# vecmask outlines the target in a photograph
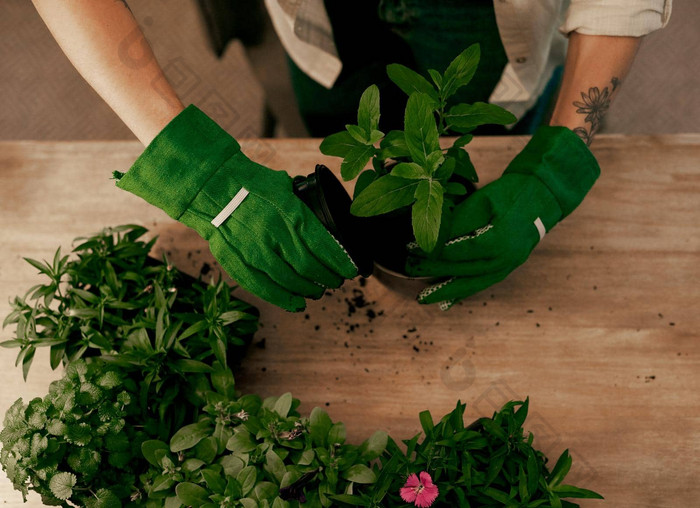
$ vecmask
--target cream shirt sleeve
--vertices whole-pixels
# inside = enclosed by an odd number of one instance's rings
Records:
[[[643,36],[666,26],[669,20],[671,12],[672,0],[571,0],[564,22],[559,28],[560,33],[568,36],[570,32],[575,31],[582,34],[593,35],[632,36]]]

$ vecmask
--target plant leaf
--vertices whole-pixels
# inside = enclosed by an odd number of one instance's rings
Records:
[[[358,114],[358,126],[364,130],[369,134],[376,130],[378,126],[380,115],[380,103],[379,90],[377,86],[373,84],[368,87],[363,93],[359,101]]]
[[[443,81],[443,77],[441,73],[434,69],[428,69],[428,72],[431,77],[431,78],[438,90],[441,90],[442,85]]]
[[[409,98],[405,109],[404,128],[404,132],[405,138],[410,154],[414,161],[427,169],[427,159],[428,155],[435,151],[440,149],[438,135],[438,131],[430,100],[426,94],[420,93],[414,93]]]
[[[362,172],[357,179],[355,185],[353,192],[353,199],[356,199],[359,194],[373,182],[379,177],[378,173],[371,169],[369,169]]]
[[[383,159],[389,158],[406,157],[410,156],[410,152],[405,138],[404,131],[398,130],[392,130],[384,137],[380,143],[380,149],[379,156]]]
[[[393,176],[398,177],[409,179],[425,179],[429,178],[428,172],[421,166],[415,163],[411,162],[408,163],[404,162],[396,165],[392,170],[390,174]]]
[[[362,145],[357,141],[346,131],[342,131],[328,136],[322,141],[319,148],[322,153],[326,155],[341,157],[346,157],[351,149]]]
[[[359,143],[368,144],[369,131],[367,131],[361,127],[352,124],[348,124],[345,126],[348,133]]]
[[[203,439],[212,434],[211,424],[206,421],[187,425],[179,429],[172,437],[170,441],[170,450],[174,453],[192,448]]]
[[[364,217],[386,213],[411,204],[415,200],[414,196],[418,181],[395,177],[390,174],[383,176],[376,180],[357,196],[351,206],[351,213],[355,215]]]
[[[341,174],[344,180],[347,181],[354,179],[364,168],[372,156],[375,154],[376,150],[372,145],[360,145],[350,149],[341,164]]]
[[[63,500],[69,499],[73,495],[72,488],[76,485],[77,479],[73,473],[63,472],[59,472],[54,474],[49,481],[49,487],[54,496],[58,499]]]
[[[478,102],[471,104],[459,104],[451,108],[444,118],[447,123],[448,127],[460,132],[466,132],[484,124],[489,124],[506,125],[516,122],[517,118],[510,112],[499,106],[482,102]]]
[[[447,156],[455,159],[455,164],[454,173],[463,177],[472,182],[478,182],[478,176],[468,153],[464,149],[451,147],[447,151]]]
[[[435,247],[439,233],[442,211],[444,188],[438,181],[432,180],[423,180],[419,182],[415,192],[416,202],[412,210],[412,217],[413,231],[417,242],[421,248],[426,252],[431,252]]]
[[[421,93],[426,95],[430,100],[431,108],[434,109],[439,104],[438,95],[434,87],[421,75],[407,67],[400,64],[389,64],[387,67],[387,74],[391,80],[403,91],[409,96],[414,93]]]
[[[350,481],[363,484],[370,484],[376,482],[376,476],[373,471],[363,464],[356,464],[341,473],[342,477]]]
[[[444,74],[441,90],[441,95],[443,100],[451,96],[460,88],[470,82],[477,68],[480,57],[480,48],[479,44],[473,44],[461,52],[448,66]]]
[[[559,485],[551,489],[555,492],[561,497],[576,498],[599,499],[605,499],[601,495],[593,491],[569,485]]]
[[[193,483],[188,482],[178,483],[175,489],[176,495],[181,502],[187,506],[201,506],[209,501],[209,495],[205,489]]]

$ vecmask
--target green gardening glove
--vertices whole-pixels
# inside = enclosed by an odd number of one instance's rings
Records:
[[[305,309],[305,298],[320,298],[326,287],[339,287],[345,279],[357,276],[357,269],[345,250],[323,226],[313,213],[293,192],[292,179],[286,172],[272,170],[249,160],[241,151],[239,144],[193,104],[176,116],[150,144],[126,174],[118,180],[117,186],[135,194],[163,210],[171,217],[196,230],[209,244],[211,251],[222,267],[243,288],[260,297],[289,311],[299,311]]]
[[[544,126],[539,128],[525,147],[513,160],[500,178],[477,191],[454,209],[451,226],[444,246],[433,255],[426,254],[413,244],[409,246],[407,271],[410,275],[446,278],[422,291],[417,297],[419,302],[425,304],[438,303],[444,311],[455,303],[500,281],[526,260],[533,249],[545,234],[579,205],[600,174],[599,164],[584,142],[569,128],[554,126]]]

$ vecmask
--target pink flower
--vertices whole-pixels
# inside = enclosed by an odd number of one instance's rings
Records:
[[[431,476],[426,471],[420,472],[420,478],[415,474],[411,474],[406,481],[405,486],[400,489],[400,495],[403,500],[407,502],[413,502],[417,508],[427,508],[431,506],[439,494],[438,487],[433,484]]]

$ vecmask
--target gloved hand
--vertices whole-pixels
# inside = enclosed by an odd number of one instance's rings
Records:
[[[406,270],[412,276],[449,277],[423,290],[416,299],[423,304],[439,303],[441,310],[447,310],[455,303],[500,281],[526,260],[533,249],[546,233],[579,205],[600,174],[599,164],[584,142],[569,128],[556,126],[541,126],[522,151],[513,160],[500,178],[477,191],[454,209],[447,240],[441,250],[430,256],[411,244]]]
[[[209,244],[211,251],[222,267],[243,288],[260,297],[289,311],[299,311],[305,309],[305,298],[320,298],[326,287],[339,287],[345,279],[357,276],[357,269],[345,250],[323,226],[310,209],[294,195],[291,178],[286,172],[272,170],[249,160],[243,153],[235,140],[195,106],[191,105],[174,118],[149,145],[126,174],[118,180],[117,186],[135,194],[163,210],[171,217],[196,230]]]

